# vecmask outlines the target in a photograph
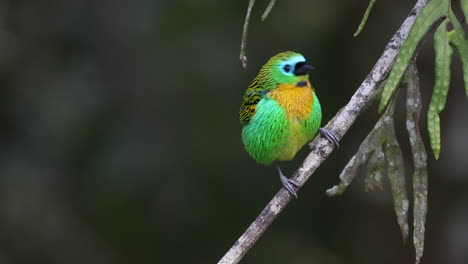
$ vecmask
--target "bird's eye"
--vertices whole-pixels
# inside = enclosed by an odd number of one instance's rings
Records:
[[[289,65],[285,65],[283,68],[286,73],[289,73],[291,69],[291,66]]]

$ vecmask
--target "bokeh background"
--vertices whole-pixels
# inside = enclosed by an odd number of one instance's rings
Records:
[[[70,264],[77,263],[216,263],[280,188],[280,182],[274,168],[257,164],[243,151],[238,113],[243,91],[265,61],[278,51],[291,50],[303,53],[316,68],[311,80],[321,101],[326,123],[347,102],[379,57],[385,45],[410,11],[416,1],[377,1],[365,29],[358,38],[352,36],[369,1],[311,0],[278,1],[266,22],[259,19],[269,1],[257,1],[252,14],[247,52],[250,66],[245,71],[238,60],[241,32],[248,1],[181,0],[171,1],[140,0],[130,1],[56,1],[0,0],[0,263]],[[300,199],[292,202],[244,259],[242,263],[412,263],[414,256],[411,240],[403,246],[395,217],[387,180],[384,191],[364,193],[362,173],[342,197],[326,198],[324,191],[338,182],[338,175],[378,118],[374,105],[353,126],[342,142],[299,193]],[[429,154],[429,207],[426,229],[426,248],[423,263],[468,263],[468,101],[464,93],[459,60],[456,55],[447,107],[442,114],[442,152],[438,162]],[[427,143],[425,115],[433,84],[433,62],[432,39],[428,38],[419,58],[424,104],[421,127]],[[404,122],[404,106],[399,104],[397,128],[408,167],[406,171],[410,187],[411,159]],[[284,171],[291,175],[308,153],[305,148],[292,162],[283,163]]]

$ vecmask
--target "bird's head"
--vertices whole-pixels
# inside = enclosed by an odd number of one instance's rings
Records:
[[[306,64],[306,59],[300,54],[295,52],[289,51],[285,51],[287,52],[282,52],[272,57],[262,68],[260,72],[261,75],[268,76],[267,78],[271,78],[273,82],[281,84],[281,83],[290,84],[296,84],[303,81],[308,81],[308,73],[314,68],[311,66]]]

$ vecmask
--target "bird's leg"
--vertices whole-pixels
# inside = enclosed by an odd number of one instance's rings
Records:
[[[286,177],[282,172],[278,162],[275,162],[275,165],[278,172],[280,176],[280,179],[283,185],[289,192],[289,193],[297,199],[298,197],[293,187],[293,185],[297,187],[298,187],[298,184],[293,180]]]
[[[330,130],[323,128],[319,128],[319,131],[321,135],[330,141],[337,147],[339,147],[339,142],[338,138],[335,133]]]

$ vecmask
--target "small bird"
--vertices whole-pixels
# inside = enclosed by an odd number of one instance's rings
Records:
[[[320,127],[322,115],[320,103],[309,81],[308,73],[315,68],[306,64],[305,57],[296,52],[286,51],[273,56],[260,70],[245,92],[240,110],[240,122],[243,126],[242,131],[242,141],[247,152],[259,163],[266,165],[274,163],[279,174],[283,186],[288,190],[290,194],[297,198],[297,195],[292,185],[299,187],[296,182],[284,176],[278,162],[292,160],[296,154],[307,142],[311,141],[318,130],[326,138],[338,146],[338,137],[331,131]]]

